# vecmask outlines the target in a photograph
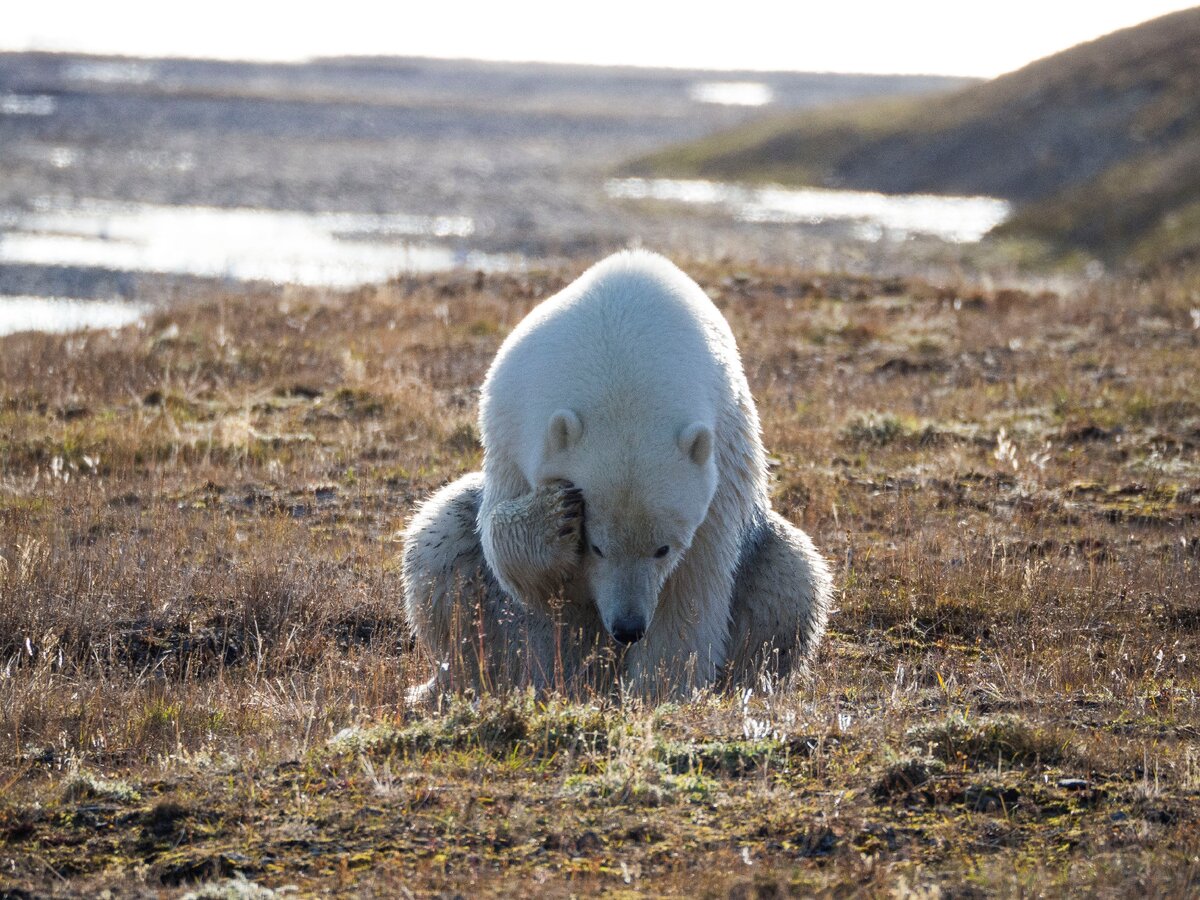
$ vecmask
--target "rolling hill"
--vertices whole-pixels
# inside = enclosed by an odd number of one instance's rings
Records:
[[[1075,47],[988,82],[939,95],[854,104],[757,122],[635,160],[628,166],[631,173],[780,182],[900,193],[987,194],[1012,200],[1016,212],[997,232],[1040,239],[1063,253],[1078,249],[1111,261],[1126,260],[1145,265],[1200,257],[1200,7],[1168,15]]]

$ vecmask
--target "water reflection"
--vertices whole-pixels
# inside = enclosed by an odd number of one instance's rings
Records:
[[[671,201],[690,204],[718,206],[740,221],[760,223],[817,224],[840,221],[853,223],[856,236],[866,240],[878,240],[885,236],[902,237],[909,234],[931,235],[952,242],[975,242],[1009,215],[1009,203],[995,198],[924,195],[888,195],[871,192],[819,189],[815,188],[749,187],[705,180],[650,179],[630,178],[610,180],[605,187],[609,196],[618,199]]]
[[[403,272],[444,270],[460,266],[493,270],[511,268],[514,262],[507,257],[457,250],[441,241],[464,238],[474,233],[474,221],[464,216],[371,215],[348,213],[321,213],[85,201],[74,203],[43,203],[35,212],[0,212],[0,263],[88,267],[120,271],[143,272],[334,287],[346,287],[382,281]]]
[[[36,94],[32,95],[12,93],[0,94],[0,114],[11,115],[48,116],[55,112],[57,105],[54,96]]]
[[[139,304],[115,301],[81,300],[25,296],[0,296],[0,336],[25,331],[64,332],[95,328],[118,328],[135,322],[145,314],[147,307]]]
[[[64,67],[63,74],[68,80],[108,84],[145,84],[157,75],[157,68],[150,63],[136,60],[103,59],[81,60],[70,62]]]
[[[693,84],[689,92],[692,99],[698,102],[725,105],[748,106],[763,106],[773,101],[773,92],[767,84],[759,82],[712,81]]]

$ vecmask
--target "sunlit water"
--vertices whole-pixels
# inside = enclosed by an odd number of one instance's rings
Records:
[[[692,99],[698,102],[724,105],[747,106],[763,106],[773,101],[773,93],[769,85],[759,82],[715,81],[709,82],[699,82],[691,86],[689,93]]]
[[[157,75],[157,67],[150,63],[138,60],[113,59],[109,60],[98,59],[96,60],[81,60],[69,62],[64,69],[64,75],[70,80],[80,82],[89,82],[105,84],[145,84]]]
[[[735,219],[748,222],[814,225],[831,222],[851,222],[856,236],[869,241],[920,233],[959,243],[977,241],[1009,215],[1009,203],[996,198],[928,195],[886,195],[881,193],[810,188],[750,187],[704,180],[651,179],[633,178],[610,180],[606,185],[607,194],[615,199],[668,201],[717,207],[729,213]]]
[[[321,213],[85,201],[73,203],[46,203],[34,213],[0,212],[0,263],[102,268],[109,270],[222,278],[240,281],[267,281],[312,286],[347,287],[384,281],[401,273],[439,271],[462,266],[494,271],[513,267],[508,257],[458,250],[445,242],[473,235],[475,223],[463,216],[372,215],[348,213]]]
[[[0,296],[0,336],[24,331],[67,332],[85,329],[106,328],[118,328],[135,322],[145,314],[147,307],[139,304],[116,301],[82,300],[25,296]]]
[[[49,95],[34,94],[0,93],[0,115],[49,116],[55,112],[57,105],[54,97]]]

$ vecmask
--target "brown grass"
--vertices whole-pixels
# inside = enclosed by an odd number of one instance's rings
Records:
[[[52,895],[170,896],[239,873],[259,885],[374,895],[641,892],[663,895],[772,896],[836,893],[1189,893],[1200,871],[1200,694],[1200,333],[1193,325],[1196,282],[1104,283],[1067,297],[947,285],[692,265],[738,334],[774,462],[776,503],[835,560],[840,593],[829,639],[806,679],[652,710],[607,699],[497,697],[429,712],[405,708],[404,689],[425,674],[400,621],[395,532],[423,494],[479,462],[475,389],[504,332],[574,273],[417,278],[345,295],[284,289],[159,312],[143,329],[60,337],[21,334],[0,340],[0,887]]]

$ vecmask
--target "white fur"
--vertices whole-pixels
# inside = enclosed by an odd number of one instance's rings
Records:
[[[480,418],[485,452],[482,491],[472,495],[478,504],[478,539],[489,576],[530,615],[577,628],[585,646],[629,622],[647,624],[644,638],[630,645],[619,663],[626,677],[645,693],[664,683],[674,692],[711,683],[728,662],[745,669],[761,662],[767,643],[788,658],[805,658],[823,633],[831,586],[829,570],[806,536],[770,512],[760,426],[732,334],[723,317],[698,285],[666,259],[646,252],[624,252],[602,261],[523,319],[500,348],[483,385]],[[425,509],[409,529],[405,563],[406,597],[419,639],[436,650],[441,637],[422,633],[423,605],[453,603],[447,584],[431,590],[428,569],[446,564],[412,550],[433,513]],[[582,489],[584,511],[582,548],[558,535],[551,486],[562,480]],[[437,503],[455,503],[452,491]]]

